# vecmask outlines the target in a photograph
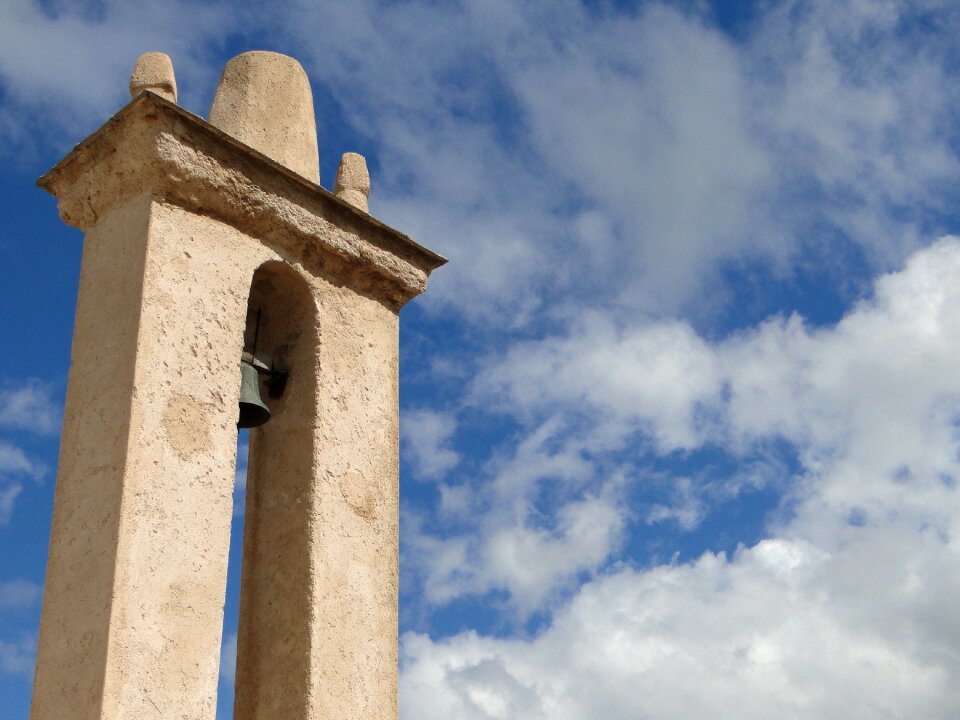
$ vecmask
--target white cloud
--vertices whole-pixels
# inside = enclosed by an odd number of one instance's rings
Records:
[[[556,511],[552,528],[545,530],[527,524],[493,528],[485,535],[480,552],[482,567],[480,577],[481,589],[507,588],[522,612],[528,612],[538,607],[560,583],[568,583],[577,572],[592,570],[603,562],[615,547],[623,532],[623,515],[612,503],[600,498],[589,496],[582,500],[567,503]]]
[[[694,562],[635,569],[612,566],[602,552],[580,561],[570,549],[584,544],[578,538],[557,554],[564,568],[549,571],[554,556],[540,548],[524,557],[524,539],[511,541],[507,562],[477,562],[478,571],[522,602],[542,602],[550,593],[527,583],[557,584],[574,567],[594,573],[567,604],[555,605],[550,626],[533,639],[493,639],[470,633],[435,641],[415,633],[404,637],[403,711],[413,717],[507,718],[519,711],[527,718],[636,717],[798,718],[955,717],[960,710],[960,692],[953,681],[960,673],[960,627],[953,608],[960,585],[960,491],[955,486],[960,467],[960,377],[955,370],[960,351],[960,238],[946,238],[913,256],[902,271],[878,278],[872,298],[857,305],[835,326],[811,330],[798,318],[775,318],[723,341],[707,342],[669,322],[655,333],[649,325],[618,327],[602,323],[575,324],[569,335],[515,347],[478,379],[483,391],[500,393],[500,407],[514,407],[536,435],[540,418],[584,413],[612,449],[643,432],[657,438],[661,454],[712,444],[746,460],[770,437],[785,440],[797,449],[799,464],[788,491],[793,510],[768,528],[767,538],[730,556],[708,552]],[[690,374],[676,404],[657,402],[659,367],[686,368]],[[698,512],[709,512],[710,493],[692,478],[674,508],[657,509],[647,521],[677,516],[692,497]],[[621,528],[626,511],[615,503],[609,516],[591,519],[592,530]],[[582,370],[596,354],[619,359],[609,376]],[[590,439],[574,432],[553,438],[560,448],[590,447]],[[604,481],[591,463],[591,479],[575,478],[576,486]],[[500,535],[486,534],[483,547],[496,550]],[[512,531],[521,537],[526,528],[522,517]],[[460,559],[460,576],[471,561],[469,553]],[[663,344],[664,334],[686,340]],[[710,422],[698,422],[698,407]]]
[[[56,434],[60,430],[61,410],[51,396],[52,392],[49,385],[32,379],[21,384],[0,386],[0,429],[26,432],[44,435]],[[28,477],[36,481],[41,480],[48,470],[45,464],[30,456],[16,445],[0,438],[0,527],[6,525],[11,519],[17,499],[24,490],[23,478]],[[3,586],[0,584],[0,605],[3,604]]]
[[[696,413],[698,403],[711,399],[721,391],[720,376],[716,358],[708,345],[684,322],[642,324],[628,328],[619,327],[604,314],[585,312],[578,317],[569,335],[530,343],[515,343],[499,362],[481,371],[472,390],[475,401],[517,414],[552,412],[563,408],[602,407],[608,420],[615,418],[621,423],[649,430],[664,450],[688,447],[699,444],[702,432]],[[602,447],[610,442],[602,436],[602,427],[593,430],[591,447]]]
[[[24,474],[29,475],[35,478],[39,478],[45,470],[43,466],[28,458],[21,449],[6,442],[0,440],[0,473],[5,474]]]
[[[888,269],[900,264],[906,255],[921,244],[924,214],[944,210],[951,188],[955,187],[958,167],[949,120],[959,99],[951,76],[949,38],[960,19],[953,4],[938,2],[786,2],[777,3],[765,17],[750,46],[755,60],[775,62],[774,83],[765,88],[772,101],[758,106],[760,132],[775,135],[782,157],[780,185],[776,190],[778,212],[769,219],[806,228],[812,237],[824,236],[823,263],[831,262],[831,247],[851,241],[866,253],[874,268]],[[925,20],[936,15],[939,32],[924,32]],[[764,222],[763,231],[778,234],[777,225]],[[770,69],[755,65],[754,71],[766,74]]]
[[[29,458],[20,448],[0,440],[0,527],[8,523],[12,515],[15,501],[24,488],[20,478],[24,476],[28,476],[35,480],[39,480],[46,472],[45,465]]]
[[[232,688],[235,684],[237,653],[237,637],[236,633],[230,633],[224,639],[221,647],[220,670],[220,682]]]
[[[405,449],[417,475],[423,478],[436,478],[442,476],[456,466],[459,461],[459,455],[450,446],[452,438],[456,430],[456,418],[450,413],[443,413],[425,409],[403,412],[401,426],[401,437],[404,443]]]
[[[550,37],[508,59],[510,80],[522,103],[538,149],[559,177],[574,185],[588,204],[587,218],[603,217],[601,228],[581,217],[575,238],[577,255],[584,265],[579,271],[605,284],[611,281],[634,307],[676,308],[690,297],[693,283],[703,282],[720,260],[755,250],[750,224],[754,222],[764,188],[773,182],[774,155],[751,130],[751,110],[757,99],[743,70],[739,49],[724,35],[683,14],[659,4],[651,4],[629,19],[614,15],[590,22],[583,7],[569,8],[572,16],[558,23],[560,40]],[[606,294],[601,284],[590,290]]]
[[[913,21],[928,8],[915,3],[838,3],[773,3],[738,41],[716,29],[694,3],[648,3],[635,12],[595,12],[572,0],[544,5],[493,6],[477,1],[438,8],[430,3],[355,3],[348,8],[301,3],[297,14],[270,16],[271,37],[291,40],[317,80],[337,98],[348,118],[378,151],[380,168],[372,199],[375,212],[449,255],[453,262],[433,279],[427,307],[445,300],[467,316],[509,327],[539,318],[543,311],[578,312],[584,295],[629,316],[638,310],[711,316],[733,298],[721,277],[725,267],[755,260],[788,277],[797,258],[838,274],[835,244],[845,257],[862,250],[873,268],[893,268],[921,243],[924,212],[945,209],[958,165],[949,125],[960,99],[950,88],[953,12],[941,14],[938,29]],[[316,24],[328,29],[328,42],[319,48],[314,41]]]
[[[922,242],[929,215],[948,209],[958,164],[949,122],[960,105],[960,93],[953,90],[952,40],[960,21],[948,3],[781,2],[770,5],[737,41],[715,28],[699,3],[646,3],[637,12],[594,11],[575,1],[497,6],[477,0],[443,6],[425,2],[290,3],[240,11],[226,4],[106,2],[94,9],[58,4],[53,11],[24,0],[0,8],[0,73],[7,95],[0,125],[68,128],[64,147],[123,102],[130,65],[144,48],[167,50],[174,58],[187,106],[204,113],[221,68],[207,61],[228,35],[256,32],[255,45],[278,47],[298,56],[312,74],[318,97],[329,92],[354,130],[355,146],[330,147],[320,112],[322,153],[358,148],[372,155],[375,174],[371,208],[379,216],[450,256],[453,262],[436,276],[423,307],[453,307],[464,316],[507,328],[535,323],[546,313],[578,311],[584,295],[628,318],[645,311],[712,317],[733,298],[722,271],[752,260],[789,277],[796,259],[839,274],[836,256],[862,252],[873,269],[895,267]],[[936,24],[915,21],[933,7],[939,12]]]
[[[521,706],[525,718],[577,719],[587,717],[647,717],[665,720],[695,717],[762,719],[916,717],[948,719],[960,712],[960,694],[952,681],[959,671],[955,638],[917,630],[923,623],[952,621],[919,603],[902,605],[903,594],[930,592],[938,598],[936,561],[952,558],[943,571],[957,571],[956,555],[915,536],[884,565],[890,571],[853,582],[843,579],[854,558],[836,559],[800,541],[769,540],[730,559],[708,553],[693,564],[642,571],[624,570],[586,584],[546,631],[530,641],[484,638],[468,633],[436,642],[420,634],[403,637],[402,717],[512,718]],[[898,563],[918,552],[927,562],[919,573]],[[858,550],[874,547],[874,538],[861,538]]]
[[[22,491],[23,487],[22,483],[5,479],[0,479],[0,526],[6,525],[10,521],[16,500]]]
[[[487,519],[477,534],[440,542],[428,537],[411,538],[408,547],[429,570],[425,585],[426,599],[439,605],[465,594],[479,594],[506,588],[510,593],[509,604],[517,610],[521,618],[538,609],[558,591],[569,587],[578,572],[592,570],[604,562],[622,538],[623,515],[608,498],[589,496],[583,499],[565,504],[555,513],[550,527],[537,527],[529,515],[514,522]]]
[[[837,444],[866,443],[857,462],[869,462],[890,473],[907,452],[918,462],[948,464],[951,403],[960,395],[960,382],[952,379],[960,316],[951,311],[957,294],[950,285],[960,274],[960,240],[948,238],[915,255],[903,271],[879,278],[873,299],[857,305],[836,327],[809,329],[799,316],[778,317],[713,344],[698,336],[684,321],[620,324],[600,314],[586,314],[574,321],[566,334],[514,345],[479,372],[472,392],[500,410],[531,421],[560,414],[585,414],[592,420],[588,432],[590,448],[616,447],[638,430],[656,438],[659,453],[689,449],[713,441],[738,453],[750,451],[755,441],[774,435],[823,454],[837,449]]]
[[[0,581],[0,608],[15,608],[33,605],[39,599],[42,592],[42,587],[35,583],[20,579],[16,579],[9,581]]]
[[[175,62],[181,103],[205,115],[222,68],[209,63],[214,50],[219,51],[229,34],[245,27],[249,19],[243,9],[221,2],[199,4],[180,0],[162,3],[105,1],[96,3],[60,2],[41,3],[34,0],[11,0],[0,4],[0,86],[4,90],[5,118],[0,121],[0,133],[22,142],[4,147],[3,152],[29,152],[31,144],[42,140],[65,150],[129,101],[128,80],[137,56],[150,49],[167,52]],[[19,130],[22,126],[32,127],[29,135]]]
[[[60,431],[61,417],[61,409],[51,396],[53,392],[49,386],[36,380],[29,380],[20,386],[0,388],[0,427],[43,434],[55,434]]]
[[[17,642],[6,642],[0,639],[0,671],[11,674],[28,677],[32,676],[35,661],[36,639],[30,636],[24,636]]]
[[[595,484],[596,466],[582,455],[582,447],[566,438],[560,443],[562,424],[547,421],[535,429],[507,456],[491,463],[483,476],[468,484],[454,487],[441,483],[440,521],[450,514],[462,530],[442,539],[431,535],[415,522],[409,523],[404,540],[413,570],[422,574],[426,601],[441,604],[461,596],[505,589],[509,590],[509,604],[523,617],[552,601],[557,593],[572,586],[581,572],[590,572],[604,563],[622,541],[627,512],[620,504],[623,479],[617,475]],[[549,506],[537,507],[536,500],[546,494],[552,498]]]
[[[654,524],[672,520],[685,530],[693,530],[702,520],[706,512],[704,500],[698,495],[699,489],[690,478],[680,477],[674,479],[673,484],[675,488],[673,504],[669,505],[654,503],[651,507],[646,519],[647,524]]]

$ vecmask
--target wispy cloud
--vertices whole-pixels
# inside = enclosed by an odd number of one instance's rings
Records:
[[[401,435],[407,455],[410,459],[417,474],[424,478],[435,478],[443,475],[457,465],[460,456],[450,447],[451,440],[456,430],[456,419],[452,414],[423,409],[406,411],[402,417]]]
[[[10,674],[31,677],[33,673],[36,644],[36,639],[31,636],[23,636],[20,640],[13,642],[6,642],[0,639],[0,671]]]
[[[0,608],[20,608],[32,605],[38,601],[42,592],[42,587],[34,582],[19,579],[8,581],[0,581]]]
[[[714,316],[734,298],[724,280],[730,267],[752,261],[790,278],[798,259],[837,272],[837,249],[861,253],[872,270],[890,270],[917,247],[948,205],[958,165],[950,122],[960,104],[960,93],[952,90],[950,42],[960,18],[948,3],[779,2],[757,17],[738,41],[718,29],[696,3],[648,3],[636,12],[593,12],[578,1],[513,5],[358,2],[345,6],[301,2],[239,12],[225,4],[103,2],[95,13],[69,5],[50,11],[26,0],[17,0],[0,10],[0,69],[11,127],[94,122],[125,101],[125,82],[135,57],[147,46],[173,55],[186,105],[204,113],[219,70],[206,60],[227,34],[257,27],[258,42],[285,48],[304,61],[319,91],[331,94],[374,166],[374,212],[451,256],[454,262],[434,279],[425,307],[444,306],[484,323],[495,319],[506,327],[534,322],[545,312],[575,312],[587,297],[609,310]],[[936,8],[937,31],[922,22]],[[325,154],[350,149],[320,143]]]
[[[16,500],[23,490],[23,484],[21,480],[24,476],[38,480],[48,471],[44,464],[30,458],[18,447],[4,441],[0,440],[0,526],[6,525],[10,521]]]
[[[60,429],[62,410],[52,397],[53,392],[50,386],[35,379],[31,379],[19,386],[0,387],[0,428],[26,431],[41,434],[56,434]]]
[[[237,637],[236,633],[231,633],[224,638],[221,649],[220,666],[219,677],[220,675],[220,682],[225,684],[232,689],[235,684],[236,667],[237,657]]]
[[[129,101],[128,79],[138,55],[148,50],[161,50],[173,57],[180,78],[179,93],[182,105],[205,116],[222,68],[210,60],[221,53],[227,38],[254,27],[244,9],[225,1],[199,3],[183,0],[160,3],[111,0],[100,2],[39,2],[35,0],[12,0],[0,4],[0,89],[4,94],[0,115],[0,156],[35,159],[38,154],[48,155],[52,147],[64,153],[81,137],[93,131],[102,121]]]
[[[30,458],[19,448],[6,442],[0,441],[0,474],[14,474],[27,475],[36,479],[42,476],[45,471],[45,467]]]
[[[954,576],[956,560],[922,535],[867,534],[838,559],[800,541],[768,540],[731,558],[706,554],[693,564],[646,571],[622,570],[585,585],[571,603],[558,612],[550,628],[531,641],[485,638],[468,633],[437,642],[413,633],[403,638],[404,671],[401,688],[401,714],[425,718],[512,718],[521,707],[524,718],[644,717],[679,718],[698,716],[760,720],[772,717],[821,718],[840,716],[867,719],[883,715],[948,719],[960,709],[960,697],[950,681],[957,673],[956,637],[937,634],[948,617],[953,589],[941,586],[936,575]],[[927,601],[911,605],[904,594],[914,587]]]
[[[735,41],[689,4],[648,3],[635,13],[594,13],[577,1],[543,5],[457,4],[439,11],[430,3],[356,3],[348,9],[314,4],[266,22],[272,36],[292,42],[320,84],[330,91],[381,162],[372,201],[378,213],[450,255],[454,262],[434,279],[428,306],[442,299],[467,316],[506,324],[527,323],[559,305],[576,313],[586,298],[610,310],[713,315],[732,300],[722,272],[752,259],[789,278],[798,258],[839,273],[836,244],[863,253],[873,270],[893,268],[921,243],[926,226],[949,199],[957,162],[948,125],[959,99],[944,79],[951,66],[948,29],[959,21],[954,11],[944,11],[935,40],[912,31],[925,7],[887,2],[879,13],[868,3],[778,3],[753,23],[744,40]],[[317,47],[311,27],[330,28],[328,43]]]

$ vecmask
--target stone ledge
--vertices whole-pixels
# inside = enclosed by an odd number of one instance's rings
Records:
[[[414,241],[175,104],[151,92],[144,92],[124,107],[37,181],[39,186],[57,197],[60,216],[68,224],[86,231],[111,210],[144,193],[232,225],[293,257],[305,266],[331,274],[358,290],[369,292],[398,307],[425,290],[429,274],[447,260]]]

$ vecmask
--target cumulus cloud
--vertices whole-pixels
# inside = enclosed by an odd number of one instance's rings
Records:
[[[948,574],[957,571],[957,557],[926,537],[912,536],[905,546],[887,541],[881,547],[895,551],[884,564],[873,555],[875,537],[860,537],[857,549],[838,559],[802,541],[767,540],[730,558],[708,553],[692,564],[645,571],[623,570],[588,583],[555,617],[551,627],[532,641],[486,638],[470,633],[435,642],[420,634],[403,637],[402,715],[423,718],[523,718],[646,717],[678,720],[691,717],[742,718],[912,717],[951,719],[960,709],[960,695],[952,681],[957,672],[956,637],[929,632],[947,618],[945,605],[935,609],[908,599],[928,589],[943,600],[934,569],[942,558],[950,560]],[[843,576],[863,557],[872,558],[870,574],[858,573],[857,583]]]
[[[791,510],[770,522],[765,539],[728,555],[707,551],[694,562],[634,568],[610,564],[603,553],[594,554],[593,579],[579,587],[571,601],[556,605],[549,628],[531,639],[493,639],[467,633],[437,641],[415,633],[404,637],[403,708],[416,717],[508,718],[520,713],[529,718],[632,717],[681,718],[696,715],[737,718],[912,717],[951,718],[960,710],[960,695],[953,681],[960,672],[960,629],[952,609],[960,576],[960,502],[955,479],[960,469],[960,381],[954,367],[960,352],[960,239],[950,237],[912,256],[903,270],[877,279],[872,297],[858,304],[835,327],[809,328],[799,317],[775,318],[724,340],[709,342],[677,323],[619,327],[594,321],[576,325],[569,334],[514,347],[477,380],[482,392],[495,394],[529,420],[585,412],[607,448],[615,448],[642,434],[656,438],[656,452],[667,453],[711,444],[744,459],[772,436],[794,445],[800,460],[784,496]],[[496,575],[497,586],[523,599],[549,597],[525,585],[550,565],[550,553],[517,554],[524,540],[512,539],[510,558],[523,558],[516,575]],[[682,369],[683,386],[675,396],[662,386],[661,367]],[[627,515],[615,504],[609,516],[592,518],[590,525],[618,529]],[[610,375],[590,371],[595,354],[619,359]],[[585,565],[574,553],[560,553],[566,571]],[[581,447],[582,434],[559,437],[558,446]],[[698,497],[694,480],[679,498]],[[489,534],[483,546],[495,548],[501,536]],[[478,564],[488,574],[496,564],[486,559]],[[565,577],[555,568],[546,583]],[[662,520],[667,508],[645,519]],[[660,403],[657,391],[674,398]],[[542,393],[526,395],[532,383]]]
[[[699,445],[705,428],[697,411],[699,404],[720,394],[720,369],[711,347],[684,321],[624,327],[602,313],[588,312],[579,315],[570,334],[529,343],[515,343],[498,361],[481,370],[472,388],[474,403],[484,398],[488,407],[528,416],[573,408],[602,408],[605,423],[618,422],[616,435],[622,438],[630,427],[647,430],[663,451]],[[604,425],[593,428],[590,447],[608,446],[615,438],[603,438]]]
[[[483,595],[492,591],[508,590],[510,598],[502,604],[515,610],[524,619],[573,584],[579,572],[589,572],[602,564],[623,538],[623,514],[607,492],[599,496],[591,494],[565,503],[552,513],[548,522],[528,512],[506,514],[496,511],[485,514],[473,532],[440,540],[425,534],[411,534],[405,538],[407,555],[426,572],[423,584],[426,601],[436,604],[443,604],[463,595]]]
[[[711,442],[744,453],[765,436],[777,435],[825,454],[838,443],[871,442],[857,461],[884,465],[889,472],[895,459],[914,449],[916,456],[950,460],[934,450],[948,439],[951,402],[960,388],[950,377],[958,318],[952,311],[954,293],[949,286],[958,273],[958,239],[948,238],[913,256],[903,271],[880,277],[870,300],[861,302],[836,326],[812,329],[798,315],[778,316],[717,342],[708,342],[683,321],[625,324],[595,313],[577,319],[566,334],[514,345],[477,374],[473,395],[491,399],[491,407],[533,420],[561,412],[586,414],[591,420],[591,447],[613,447],[639,430],[655,438],[659,453],[688,449]]]

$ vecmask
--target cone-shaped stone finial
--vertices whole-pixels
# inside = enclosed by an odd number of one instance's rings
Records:
[[[368,213],[368,200],[370,189],[370,180],[365,158],[358,153],[348,152],[343,154],[337,172],[334,188],[335,195],[361,210]]]
[[[177,102],[177,87],[172,62],[166,54],[159,52],[146,52],[139,57],[134,67],[130,80],[130,94],[133,99],[145,91],[150,91],[173,102]]]
[[[311,88],[305,71],[295,59],[281,54],[264,51],[254,51],[239,55],[228,62],[221,77],[209,114],[210,123],[304,177],[319,184],[319,164],[316,129]]]

